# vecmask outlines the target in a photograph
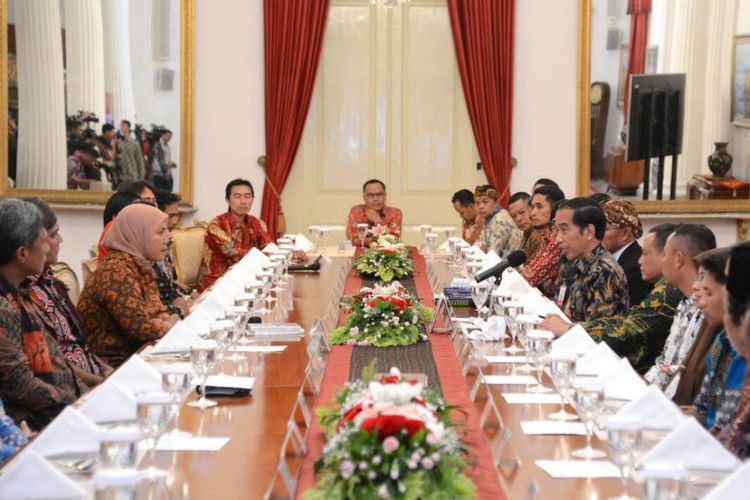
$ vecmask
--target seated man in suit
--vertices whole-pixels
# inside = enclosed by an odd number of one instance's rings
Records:
[[[606,228],[602,244],[612,255],[624,271],[627,279],[630,304],[635,305],[640,303],[652,289],[653,285],[643,279],[638,262],[642,254],[642,249],[637,240],[643,233],[643,228],[637,210],[633,204],[625,200],[617,198],[613,198],[601,202],[600,206],[604,212],[607,220]]]
[[[363,184],[363,204],[356,205],[349,210],[347,226],[347,236],[354,246],[360,246],[362,242],[357,233],[357,224],[367,224],[370,229],[380,225],[385,228],[396,237],[401,237],[403,215],[400,209],[386,206],[386,187],[382,181],[375,179],[370,179]],[[371,236],[366,236],[364,242],[367,246],[372,242]]]
[[[213,284],[232,265],[238,262],[253,248],[263,249],[271,240],[258,219],[249,213],[254,199],[254,190],[252,184],[244,179],[235,179],[226,186],[225,192],[228,210],[210,221],[205,235],[204,252],[199,277],[198,291],[201,292]]]

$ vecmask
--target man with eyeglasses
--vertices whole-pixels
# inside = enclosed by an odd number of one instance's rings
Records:
[[[370,229],[380,226],[396,237],[400,237],[402,229],[402,211],[398,208],[386,206],[386,187],[382,181],[375,179],[370,179],[363,184],[363,197],[364,203],[351,208],[348,216],[347,231],[348,237],[354,246],[359,246],[363,243],[358,236],[357,229],[357,224],[367,224]],[[369,245],[372,241],[372,231],[365,237],[364,244]]]

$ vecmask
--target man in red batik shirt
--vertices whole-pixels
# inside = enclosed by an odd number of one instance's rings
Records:
[[[400,209],[386,206],[386,190],[385,185],[381,180],[371,179],[363,184],[363,194],[364,204],[352,206],[348,216],[347,231],[348,237],[354,246],[360,246],[362,243],[357,233],[357,224],[368,224],[368,228],[371,229],[379,225],[384,227],[392,234],[400,238],[402,227],[402,213]],[[368,245],[372,242],[371,231],[369,236],[365,237],[365,244]]]
[[[564,194],[557,186],[543,186],[535,190],[531,202],[531,221],[534,228],[543,231],[544,237],[536,253],[523,267],[521,272],[531,286],[538,287],[545,295],[549,296],[555,280],[560,270],[562,250],[555,240],[555,235],[551,227],[554,220],[557,204],[564,199]]]
[[[200,279],[197,289],[200,293],[213,284],[232,265],[236,263],[253,248],[262,249],[272,241],[257,218],[249,214],[254,198],[254,190],[252,185],[249,181],[242,179],[235,179],[226,186],[226,199],[229,210],[210,221],[205,235],[203,256],[199,275]]]

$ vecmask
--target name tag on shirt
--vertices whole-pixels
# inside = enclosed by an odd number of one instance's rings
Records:
[[[561,308],[563,305],[567,288],[565,285],[562,285],[559,290],[558,296],[556,302],[557,306]]]

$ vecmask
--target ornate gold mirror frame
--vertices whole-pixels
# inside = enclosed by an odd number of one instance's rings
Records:
[[[578,27],[577,120],[577,192],[579,196],[586,196],[590,194],[590,140],[591,134],[590,123],[591,47],[591,26],[592,0],[578,0]],[[732,213],[736,215],[726,217],[733,219],[737,218],[737,212],[750,212],[750,200],[639,200],[634,202],[640,213]]]
[[[180,0],[180,41],[181,47],[180,66],[180,161],[179,192],[182,198],[181,205],[192,205],[194,182],[193,170],[194,152],[194,101],[195,61],[195,0]],[[8,63],[7,0],[1,0],[0,5],[0,137],[5,139],[0,145],[0,198],[9,197],[41,197],[49,202],[71,204],[103,205],[112,194],[108,191],[91,192],[76,190],[8,189]]]

